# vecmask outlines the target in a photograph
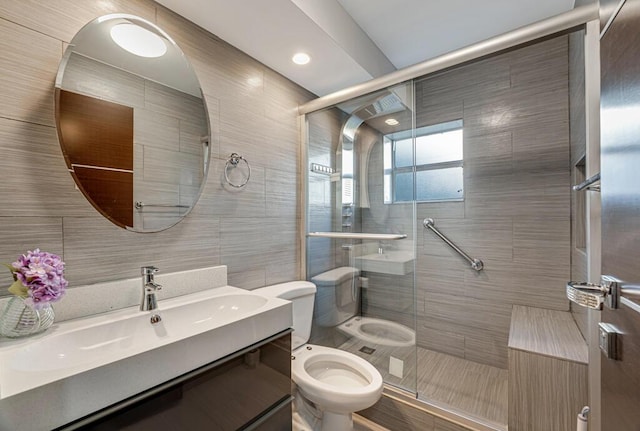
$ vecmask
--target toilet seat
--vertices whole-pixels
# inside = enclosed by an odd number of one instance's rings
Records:
[[[367,361],[353,354],[336,349],[316,345],[306,344],[293,351],[291,371],[293,380],[306,398],[323,408],[336,413],[346,414],[368,408],[376,402],[381,395],[383,387],[383,381],[379,372]]]
[[[338,326],[338,330],[352,337],[356,337],[362,341],[378,345],[400,347],[411,347],[415,345],[415,331],[408,327],[392,321],[369,317],[362,317],[358,316],[352,318]]]

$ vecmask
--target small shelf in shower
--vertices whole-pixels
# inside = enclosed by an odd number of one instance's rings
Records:
[[[351,239],[374,240],[399,240],[407,238],[407,234],[388,234],[366,233],[338,232],[312,232],[308,233],[309,238],[310,237],[333,238],[336,239]]]

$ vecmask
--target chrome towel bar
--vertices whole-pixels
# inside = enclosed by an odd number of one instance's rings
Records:
[[[471,257],[451,241],[435,227],[435,223],[433,219],[429,218],[425,218],[423,221],[423,227],[430,229],[434,233],[448,245],[459,254],[467,261],[469,262],[471,266],[474,270],[479,271],[483,270],[484,266],[483,262],[481,260]]]
[[[145,207],[157,207],[176,208],[190,208],[190,206],[188,205],[163,204],[146,204],[141,201],[136,201],[135,204],[135,208],[139,210],[143,209]]]

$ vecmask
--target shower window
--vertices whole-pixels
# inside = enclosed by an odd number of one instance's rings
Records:
[[[457,120],[419,128],[415,132],[415,165],[414,160],[412,131],[399,132],[384,136],[384,203],[403,202],[409,202],[414,200],[413,180],[414,168],[416,177],[415,186],[416,201],[425,202],[463,200],[463,120]]]

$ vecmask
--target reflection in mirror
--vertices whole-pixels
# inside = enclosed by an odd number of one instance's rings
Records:
[[[166,33],[150,22],[131,15],[114,14],[98,18],[81,29],[65,52],[56,78],[56,117],[59,138],[67,166],[78,187],[95,208],[116,225],[137,232],[154,232],[166,229],[179,222],[195,205],[205,182],[209,161],[209,125],[206,107],[197,77],[182,51]]]

